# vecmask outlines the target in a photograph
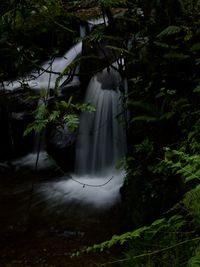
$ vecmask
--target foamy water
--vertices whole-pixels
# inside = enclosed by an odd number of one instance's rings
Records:
[[[27,167],[31,169],[35,169],[36,167],[36,163],[38,155],[37,153],[29,153],[29,154],[25,156],[15,160],[11,162],[12,164],[16,166],[17,169],[24,167]],[[54,160],[50,157],[46,151],[41,151],[39,154],[38,162],[37,165],[37,169],[41,170],[42,169],[46,169],[51,167],[56,166],[56,164]]]
[[[62,177],[60,181],[54,182],[50,182],[42,184],[38,190],[39,193],[43,195],[48,202],[53,206],[59,203],[61,205],[67,203],[79,203],[92,206],[98,208],[109,208],[116,203],[120,201],[120,193],[119,191],[123,183],[124,172],[116,171],[114,173],[110,172],[105,177],[99,176],[91,176],[87,175],[83,176],[78,176],[74,174],[71,175],[71,178],[67,177]]]
[[[17,80],[13,81],[5,81],[3,82],[3,86],[1,89],[11,90],[12,91],[18,89],[22,87],[22,85],[25,85],[33,90],[47,90],[50,88],[54,89],[56,80],[58,78],[59,74],[63,72],[66,67],[76,58],[81,54],[82,48],[82,42],[80,42],[76,44],[70,49],[61,57],[56,57],[52,62],[51,60],[43,63],[40,67],[41,68],[38,72],[38,70],[34,70],[30,73],[23,77],[19,77]],[[59,82],[59,87],[67,79],[68,75],[65,75]],[[72,84],[76,84],[80,82],[79,81],[77,77],[73,77]],[[49,73],[49,71],[51,72],[53,73]]]

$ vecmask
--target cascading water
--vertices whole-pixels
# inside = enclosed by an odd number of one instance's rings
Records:
[[[56,165],[55,161],[51,158],[49,156],[45,149],[46,148],[45,131],[44,129],[39,132],[35,132],[33,148],[32,153],[30,153],[23,157],[13,161],[11,163],[15,165],[16,169],[18,169],[22,167],[27,167],[31,169],[46,169],[51,167],[55,167]],[[38,108],[41,108],[45,106],[44,100],[40,99],[38,101]]]
[[[125,154],[126,150],[125,118],[122,106],[120,87],[125,85],[117,69],[120,67],[115,62],[109,69],[105,69],[94,76],[91,80],[86,91],[85,101],[93,105],[96,109],[95,113],[84,112],[80,118],[80,124],[76,148],[75,173],[61,178],[56,182],[50,182],[42,184],[38,187],[38,192],[45,196],[49,202],[53,205],[70,202],[71,203],[83,203],[100,207],[109,207],[118,201],[120,197],[119,190],[123,182],[124,170],[117,170],[115,166],[118,160]],[[53,62],[48,61],[41,66],[41,70],[47,70],[54,73],[32,71],[27,77],[21,79],[29,86],[35,90],[54,88],[55,82],[59,74],[81,53],[82,47],[82,41],[73,47],[61,58],[55,58]],[[37,153],[33,152],[22,159],[15,161],[16,164],[22,166],[26,165],[34,167],[37,156]],[[41,168],[48,166],[50,161],[46,152],[40,153]],[[13,90],[22,86],[19,81],[11,83],[4,82],[4,88]],[[59,82],[60,92],[70,85],[64,81],[68,78],[64,76]],[[102,20],[88,22],[93,26],[102,22]],[[79,82],[75,75],[70,82],[73,84]],[[84,37],[85,30],[81,29],[81,33]],[[28,79],[31,77],[37,77],[34,79]]]
[[[82,42],[79,42],[70,49],[63,57],[59,58],[59,57],[54,59],[53,62],[49,61],[45,63],[41,66],[41,69],[46,70],[50,70],[48,71],[52,72],[50,78],[50,85],[49,82],[49,73],[43,71],[41,75],[40,75],[34,80],[32,80],[28,83],[31,88],[37,88],[35,89],[45,88],[45,89],[49,87],[54,88],[56,80],[58,76],[59,75],[55,73],[60,73],[79,55],[80,55],[82,48]],[[63,85],[62,84],[66,79],[65,75],[59,82],[59,85]]]
[[[42,64],[39,71],[36,70],[30,73],[25,77],[22,77],[15,81],[4,81],[3,84],[3,89],[10,90],[15,90],[19,88],[24,84],[29,87],[33,90],[38,90],[45,89],[45,90],[56,87],[55,86],[55,82],[61,72],[78,56],[79,56],[82,50],[82,42],[79,42],[70,49],[61,57],[57,57],[53,60],[52,61],[48,61]],[[79,83],[78,77],[74,76],[72,81],[70,82],[75,83]],[[59,82],[60,87],[67,77],[65,75]]]
[[[108,208],[117,202],[120,198],[119,190],[123,183],[123,178],[124,174],[123,170],[117,170],[115,167],[116,162],[125,154],[126,150],[125,118],[121,103],[121,94],[119,89],[123,82],[119,73],[111,67],[110,71],[105,68],[102,72],[98,73],[92,78],[86,91],[85,101],[91,103],[97,110],[93,113],[84,112],[80,118],[80,124],[76,149],[76,161],[75,174],[71,174],[71,178],[64,178],[66,180],[45,184],[40,190],[54,206],[56,202],[63,203],[82,203],[99,208]],[[112,65],[117,69],[117,64]]]
[[[126,148],[126,142],[123,112],[122,111],[122,107],[120,101],[121,92],[118,90],[121,83],[121,78],[118,72],[111,68],[111,70],[104,69],[103,71],[95,75],[91,80],[87,89],[85,101],[91,104],[96,108],[96,112],[90,113],[86,112],[81,115],[80,122],[79,135],[77,143],[76,156],[76,165],[75,172],[80,175],[88,174],[95,175],[93,174],[104,175],[114,169],[116,162],[125,154]]]
[[[47,90],[46,94],[48,99],[48,90],[55,87],[56,80],[59,75],[75,58],[81,54],[82,48],[82,42],[80,42],[75,45],[68,51],[67,51],[63,57],[58,57],[53,60],[55,61],[49,61],[41,65],[39,73],[36,71],[31,72],[27,77],[19,78],[19,80],[12,82],[4,82],[4,89],[13,90],[17,89],[21,87],[21,80],[33,90]],[[24,157],[13,161],[13,164],[18,168],[23,167],[21,166],[26,166],[33,169],[37,166],[38,169],[44,169],[52,165],[54,166],[55,162],[50,158],[44,148],[44,133],[36,133],[33,151]],[[79,84],[78,76],[73,76],[71,81],[66,85],[65,82],[67,77],[65,76],[59,81],[60,89],[61,94],[66,86],[73,86]],[[44,105],[44,102],[39,99],[38,106]],[[38,143],[40,143],[40,149],[39,147],[40,153],[38,158]],[[44,70],[48,71],[50,72],[45,72]]]

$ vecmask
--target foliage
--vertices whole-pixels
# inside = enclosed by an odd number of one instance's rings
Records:
[[[70,132],[75,132],[78,127],[79,123],[78,113],[81,111],[82,112],[93,112],[96,110],[95,109],[91,104],[87,103],[79,104],[80,103],[74,104],[72,101],[72,97],[71,97],[67,100],[69,101],[64,100],[60,100],[54,101],[53,105],[53,109],[48,107],[45,103],[45,101],[38,105],[37,109],[33,112],[34,120],[34,122],[28,125],[27,128],[24,133],[25,136],[31,132],[34,131],[39,132],[43,129],[49,124],[52,124],[63,127],[66,126]]]
[[[126,4],[127,1],[125,0],[100,0],[100,4],[104,6],[111,6],[121,4]]]
[[[125,17],[121,19],[122,29],[116,31],[116,38],[126,40],[109,46],[114,51],[124,51],[123,55],[126,65],[124,76],[129,79],[129,91],[125,105],[129,110],[129,126],[128,131],[129,149],[124,164],[127,173],[126,182],[122,189],[123,219],[129,222],[134,231],[126,233],[120,236],[115,236],[110,240],[88,248],[88,252],[102,251],[117,246],[126,251],[125,256],[107,264],[123,264],[123,266],[187,266],[198,264],[199,230],[199,176],[200,163],[199,152],[199,105],[198,101],[199,93],[199,23],[198,17],[199,11],[199,1],[165,1],[127,1],[128,11]],[[163,215],[166,217],[158,221],[155,219]],[[173,216],[169,218],[171,212]],[[175,203],[178,204],[172,208]]]
[[[120,263],[124,266],[181,266],[185,261],[189,264],[198,262],[198,254],[191,258],[191,252],[197,248],[200,240],[200,238],[194,236],[194,231],[186,229],[187,222],[189,221],[181,215],[175,215],[167,219],[163,218],[155,221],[149,226],[144,226],[133,231],[117,236],[113,236],[111,239],[100,244],[96,244],[80,252],[75,253],[71,256],[80,256],[81,253],[95,253],[104,251],[117,246],[125,247],[129,246],[129,250],[124,255],[112,262],[105,263],[105,266],[111,264]]]
[[[0,70],[3,76],[2,79],[14,78],[12,76],[18,76],[34,68],[36,63],[39,63],[49,57],[54,56],[64,49],[72,44],[72,41],[75,36],[78,29],[76,25],[76,19],[70,14],[64,11],[61,4],[61,1],[49,1],[43,0],[37,1],[33,0],[31,1],[23,1],[19,2],[15,1],[10,1],[1,18],[0,23],[0,30],[1,34],[0,45],[0,52],[2,64]]]
[[[171,217],[168,221],[164,218],[155,221],[149,226],[144,226],[135,230],[131,232],[127,232],[124,234],[118,236],[114,235],[111,239],[100,244],[96,244],[91,247],[88,247],[86,251],[85,252],[95,251],[99,251],[102,252],[103,250],[111,248],[113,246],[118,244],[123,245],[127,242],[131,241],[135,242],[135,240],[137,240],[141,238],[147,239],[151,239],[155,238],[155,236],[161,233],[167,229],[174,230],[179,230],[184,226],[186,222],[182,216],[180,216],[176,215],[176,216]]]
[[[187,267],[198,267],[200,264],[200,250],[199,252],[200,248],[200,247],[198,247],[194,256],[192,257],[191,258],[188,262]]]

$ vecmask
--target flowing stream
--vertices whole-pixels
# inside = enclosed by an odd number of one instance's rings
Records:
[[[77,262],[70,258],[71,253],[84,248],[89,245],[106,240],[120,231],[120,215],[118,204],[120,200],[120,189],[123,183],[124,175],[124,169],[116,169],[116,165],[126,152],[126,133],[125,116],[122,104],[122,95],[120,89],[122,85],[126,90],[126,85],[117,70],[119,66],[115,62],[111,67],[103,70],[92,77],[85,94],[85,100],[95,107],[95,112],[85,112],[81,114],[76,149],[75,169],[73,174],[60,174],[56,164],[48,155],[44,147],[39,155],[37,170],[34,169],[38,154],[34,151],[25,157],[11,162],[15,167],[15,171],[8,166],[8,171],[2,174],[2,180],[3,186],[0,191],[0,211],[2,215],[0,228],[2,241],[0,245],[1,254],[0,259],[0,266],[24,266],[70,266],[75,267],[83,266],[80,258]],[[56,58],[53,63],[47,62],[42,65],[43,69],[53,70],[55,74],[33,72],[28,76],[38,75],[33,81],[25,77],[24,81],[34,90],[53,88],[58,75],[56,72],[61,72],[81,53],[82,43],[80,42],[73,47],[61,58]],[[4,87],[9,90],[15,90],[21,86],[19,80],[12,83],[4,82]],[[65,87],[65,77],[60,82],[60,88]],[[95,266],[88,264],[90,260],[86,257],[84,266]],[[74,77],[71,82],[76,82],[78,78]]]
[[[57,203],[76,202],[84,203],[100,207],[109,207],[116,203],[120,198],[119,190],[123,183],[124,171],[120,169],[116,169],[117,162],[123,157],[126,152],[126,146],[125,115],[122,106],[122,97],[120,87],[126,87],[125,83],[119,73],[119,66],[116,61],[109,68],[106,68],[92,77],[85,94],[85,101],[95,107],[96,112],[83,112],[80,117],[80,122],[76,147],[75,171],[72,174],[61,177],[54,182],[46,182],[38,187],[38,192],[44,196],[48,202],[53,204]],[[66,67],[82,53],[82,42],[78,42],[61,57],[58,57],[51,61],[48,61],[41,65],[40,70],[31,72],[28,76],[13,82],[4,82],[4,89],[14,90],[20,87],[22,81],[33,90],[49,89],[54,88],[56,80]],[[56,164],[48,156],[44,148],[38,157],[37,149],[23,158],[13,161],[18,168],[25,166],[31,167],[34,169],[37,164],[37,169],[44,169]],[[77,75],[70,77],[66,75],[59,82],[59,87],[60,93],[65,87],[76,84],[80,84]],[[103,18],[87,21],[91,28],[104,22]],[[86,28],[80,26],[80,36],[86,35]],[[39,142],[36,134],[36,143]],[[70,79],[69,83],[65,81]],[[39,163],[35,164],[36,160]]]
[[[33,90],[39,90],[43,89],[45,90],[54,88],[56,80],[61,72],[76,58],[81,54],[82,48],[82,42],[80,42],[76,44],[70,49],[61,57],[57,57],[42,64],[40,67],[39,71],[35,70],[23,77],[18,77],[20,78],[14,81],[4,81],[3,84],[3,88],[7,90],[11,90],[12,91],[18,89],[24,85],[28,86],[29,87]],[[77,76],[74,76],[72,80],[69,82],[72,84],[79,84],[79,80]],[[63,86],[61,85],[66,81],[67,77],[65,74],[60,80],[59,82],[59,86]]]
[[[126,141],[123,111],[121,103],[119,87],[121,82],[121,78],[118,72],[111,68],[111,70],[104,69],[103,71],[95,75],[91,80],[86,91],[85,102],[92,104],[96,108],[96,112],[84,112],[81,116],[80,120],[79,135],[77,142],[76,153],[76,165],[75,172],[80,175],[88,174],[93,175],[97,174],[105,176],[108,171],[109,174],[111,169],[114,170],[116,162],[125,154],[126,148]]]
[[[120,198],[119,190],[123,183],[124,171],[120,169],[116,169],[117,162],[123,157],[126,152],[125,117],[122,105],[122,96],[120,91],[120,87],[125,85],[117,69],[120,68],[116,62],[108,69],[106,68],[92,77],[85,94],[85,101],[95,107],[96,112],[83,112],[80,117],[80,122],[76,147],[75,172],[69,175],[64,175],[55,181],[40,184],[37,190],[49,203],[49,206],[55,206],[60,203],[74,202],[104,208],[108,208],[116,203]],[[51,160],[43,148],[38,158],[37,150],[20,159],[15,160],[13,163],[19,168],[26,166],[41,169],[45,169],[51,166],[55,166],[55,162]],[[49,62],[43,64],[41,69],[49,69],[50,65],[53,72],[62,72],[66,66],[70,64],[81,52],[82,46],[81,41],[72,48],[61,58],[56,58],[51,65]],[[58,75],[44,72],[35,79],[28,82],[29,86],[34,89],[44,88],[47,89],[52,87],[55,82]],[[64,78],[60,81],[61,87],[65,82]],[[13,84],[12,90],[15,88],[15,84]]]
[[[57,182],[45,183],[40,189],[41,191],[54,206],[57,202],[61,203],[68,202],[84,203],[95,207],[108,208],[115,204],[120,198],[119,190],[123,183],[124,172],[120,169],[116,169],[116,164],[124,155],[126,151],[125,117],[121,103],[121,93],[119,89],[122,82],[121,77],[117,70],[111,67],[110,70],[105,69],[101,72],[97,73],[91,80],[86,91],[85,102],[92,104],[96,108],[96,112],[85,112],[81,115],[76,148],[75,173],[71,174],[71,178],[65,177],[61,180]],[[114,67],[117,68],[116,62]]]

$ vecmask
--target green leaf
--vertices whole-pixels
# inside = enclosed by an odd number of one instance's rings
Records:
[[[195,43],[197,44],[192,45],[191,50],[193,52],[199,51],[200,49],[200,43]]]
[[[166,59],[175,60],[183,60],[191,58],[189,57],[191,56],[182,53],[174,52],[170,52],[163,55],[165,56],[162,56]]]
[[[159,219],[153,222],[152,225],[153,226],[157,226],[164,223],[165,221],[166,223],[166,219],[164,218],[160,219]]]
[[[182,28],[178,26],[170,26],[166,28],[161,32],[161,33],[156,36],[159,38],[164,38],[170,36],[175,35],[181,32],[182,30]]]
[[[39,120],[32,123],[27,126],[26,130],[25,130],[23,135],[25,136],[32,132],[32,131],[39,132],[46,127],[46,126],[48,122],[47,118],[46,120]]]
[[[159,47],[164,48],[176,49],[179,47],[176,45],[168,44],[164,42],[155,41],[154,44]]]
[[[79,119],[77,115],[73,115],[72,114],[64,116],[64,121],[67,125],[68,128],[70,132],[74,132],[77,128],[79,124]]]
[[[95,112],[96,110],[96,108],[92,105],[89,103],[85,103],[81,104],[78,104],[74,105],[75,109],[77,109],[77,110],[82,112],[86,111],[91,112]]]
[[[200,255],[192,257],[188,263],[188,265],[186,266],[191,267],[199,267],[200,265]]]
[[[168,112],[164,113],[161,117],[160,115],[160,120],[166,119],[167,120],[168,120],[175,115],[174,112]]]
[[[34,110],[33,114],[36,120],[40,120],[44,118],[48,111],[46,106],[44,104],[40,104],[42,105],[39,105],[35,111]]]
[[[59,118],[60,114],[60,111],[53,111],[48,118],[48,121],[51,122],[52,122]]]
[[[199,94],[200,90],[200,84],[198,84],[193,91],[194,92],[198,92]]]
[[[130,121],[132,122],[139,121],[150,122],[154,122],[158,120],[158,118],[156,117],[144,115],[143,116],[139,116],[135,117]]]

